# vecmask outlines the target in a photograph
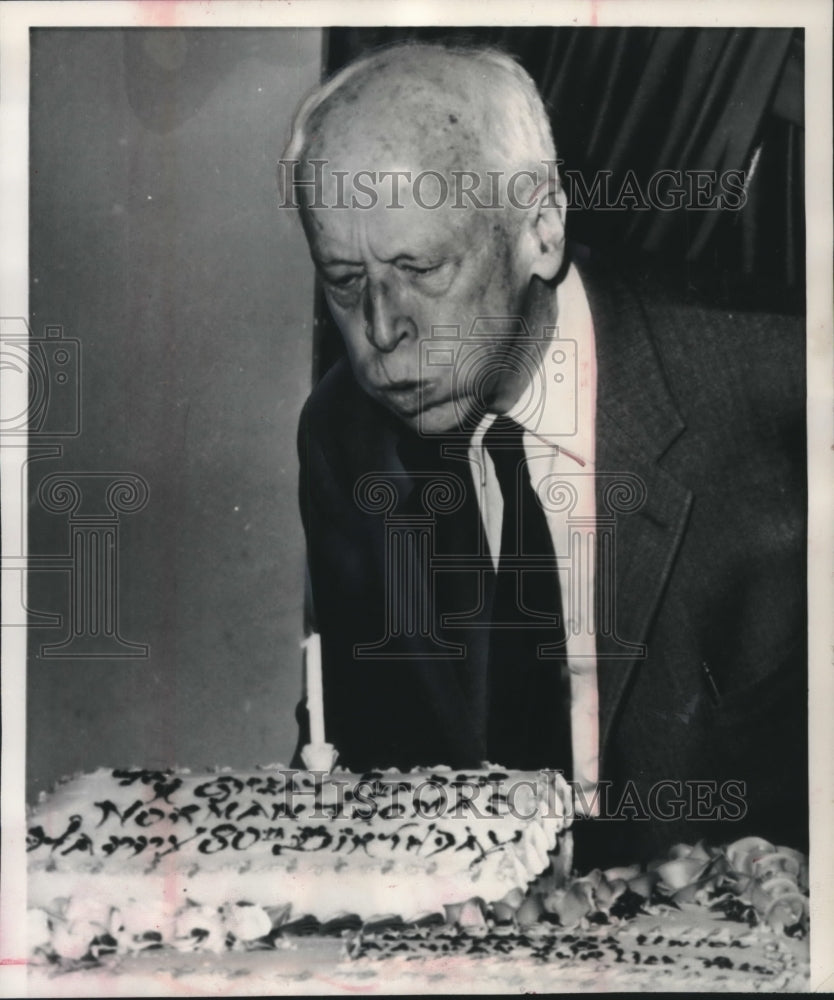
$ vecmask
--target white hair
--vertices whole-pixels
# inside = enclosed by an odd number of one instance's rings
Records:
[[[556,152],[549,118],[535,83],[525,69],[508,54],[493,48],[449,47],[437,44],[406,42],[387,46],[358,58],[315,89],[300,105],[292,122],[291,135],[281,160],[303,163],[308,155],[312,136],[330,108],[351,89],[355,94],[385,71],[404,77],[413,76],[430,85],[438,81],[431,71],[454,67],[463,86],[467,112],[475,112],[482,154],[496,161],[496,166],[509,171],[542,169],[543,163],[556,161]]]

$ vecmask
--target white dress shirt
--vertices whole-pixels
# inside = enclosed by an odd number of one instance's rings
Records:
[[[570,677],[573,780],[585,793],[577,799],[577,810],[583,802],[593,803],[599,767],[597,670],[593,597],[594,573],[596,355],[593,325],[585,290],[573,265],[557,290],[557,327],[545,329],[541,363],[519,400],[506,415],[524,427],[524,449],[532,486],[542,502],[557,559],[567,646],[567,660]],[[471,439],[468,455],[493,563],[497,569],[500,554],[503,512],[503,498],[491,458],[483,445],[484,436],[496,415],[485,415]]]

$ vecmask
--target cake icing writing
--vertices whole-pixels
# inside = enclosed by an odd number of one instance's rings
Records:
[[[33,931],[42,949],[45,926],[55,952],[76,952],[86,944],[115,942],[119,949],[169,943],[182,947],[219,947],[221,942],[268,934],[269,911],[328,920],[349,911],[364,919],[390,912],[409,919],[475,898],[488,905],[524,888],[557,857],[561,871],[570,870],[570,792],[559,772],[470,771],[432,770],[407,774],[376,771],[364,774],[309,772],[276,767],[248,773],[104,769],[63,783],[30,813],[28,844]],[[96,914],[83,911],[83,900],[96,900]]]

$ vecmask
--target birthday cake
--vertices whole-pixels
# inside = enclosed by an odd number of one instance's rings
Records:
[[[31,811],[28,826],[30,953],[69,962],[104,953],[130,954],[160,945],[181,950],[219,951],[264,942],[295,919],[312,916],[322,924],[346,918],[366,922],[391,914],[408,921],[447,915],[466,903],[501,916],[516,909],[529,883],[547,869],[554,889],[571,869],[570,791],[558,771],[528,773],[498,769],[461,772],[440,768],[419,772],[322,773],[274,767],[244,773],[225,770],[206,772],[103,769],[65,782]]]
[[[754,837],[719,848],[679,845],[652,865],[592,872],[566,881],[539,876],[517,905],[484,907],[475,899],[408,922],[396,913],[364,919],[345,912],[329,920],[293,916],[287,904],[279,910],[227,904],[225,911],[192,905],[191,933],[164,944],[161,932],[146,932],[126,949],[119,943],[129,921],[123,910],[95,906],[94,896],[73,908],[66,899],[57,926],[72,916],[97,934],[83,956],[70,960],[51,951],[55,926],[34,950],[26,981],[29,996],[307,995],[373,993],[405,993],[701,990],[795,992],[809,989],[807,863],[801,855]],[[43,910],[33,909],[33,924],[43,927]],[[273,926],[269,934],[254,938],[265,927],[264,912]],[[226,949],[215,951],[218,939],[218,921]],[[83,927],[78,924],[70,936],[81,941]]]
[[[462,772],[440,767],[420,773],[372,772],[362,775],[291,770],[277,766],[251,771],[102,770],[64,782],[31,811],[29,821],[29,994],[33,996],[146,995],[199,992],[235,995],[298,993],[529,991],[614,988],[630,990],[699,989],[807,990],[808,983],[808,861],[798,852],[750,837],[722,847],[679,845],[651,864],[571,875],[572,818],[568,789],[558,772],[527,773],[496,768]]]

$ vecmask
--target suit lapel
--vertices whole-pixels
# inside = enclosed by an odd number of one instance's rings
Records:
[[[596,488],[598,523],[611,511],[611,560],[607,562],[603,546],[597,550],[596,583],[598,611],[605,602],[610,626],[597,634],[597,643],[600,732],[600,756],[604,755],[617,710],[635,666],[646,654],[646,638],[684,533],[691,504],[691,493],[658,467],[606,412],[597,411],[598,456]],[[624,484],[623,493],[630,493],[639,509],[623,512],[622,506],[614,498],[619,484]],[[601,597],[608,580],[607,597]]]
[[[685,530],[693,494],[661,468],[659,460],[685,428],[671,397],[658,359],[651,342],[646,318],[634,294],[614,276],[603,285],[581,270],[594,322],[598,379],[596,425],[596,500],[598,521],[608,520],[613,558],[608,562],[602,545],[597,548],[596,583],[598,611],[607,601],[609,628],[598,615],[597,635],[600,754],[602,762],[618,709],[637,663],[645,656],[645,642]]]

